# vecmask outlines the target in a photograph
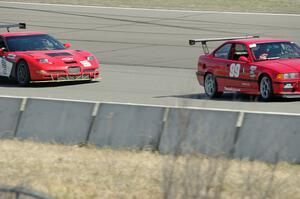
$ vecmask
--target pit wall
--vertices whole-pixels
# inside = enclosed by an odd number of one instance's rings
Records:
[[[77,144],[91,144],[101,147],[107,147],[115,149],[136,149],[140,150],[147,149],[158,151],[163,154],[170,154],[179,155],[199,152],[208,156],[217,157],[223,156],[231,158],[257,160],[273,163],[280,161],[300,163],[300,114],[280,114],[203,109],[199,108],[185,108],[152,106],[125,104],[89,102],[31,98],[20,98],[0,97],[0,138],[5,139],[17,138],[22,140],[29,139],[44,142],[51,142],[70,145]]]

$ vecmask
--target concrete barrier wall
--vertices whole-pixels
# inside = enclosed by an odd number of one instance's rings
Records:
[[[162,128],[162,124],[164,112],[165,108],[159,107],[135,106],[131,105],[109,104],[100,104],[97,115],[95,119],[94,125],[91,133],[89,137],[89,143],[94,144],[98,146],[106,146],[114,148],[128,148],[141,149],[147,147],[157,150],[157,147]]]
[[[250,113],[246,113],[244,118],[244,122],[240,130],[238,139],[235,150],[234,158],[246,158],[266,161],[269,162],[286,161],[291,162],[300,163],[300,120],[300,116],[282,115],[260,114]]]
[[[20,109],[22,101],[22,99],[20,98],[16,98],[0,97],[0,138],[10,138],[14,136],[20,114]]]
[[[198,152],[213,156],[230,155],[230,153],[234,144],[234,137],[236,129],[236,124],[239,113],[235,112],[214,111],[204,110],[195,110],[187,109],[171,108],[169,111],[168,118],[166,121],[161,139],[159,150],[162,153],[180,154]]]
[[[21,139],[34,139],[46,142],[54,142],[66,144],[90,143],[102,147],[139,149],[150,148],[165,154],[181,154],[198,152],[212,156],[220,156],[255,159],[270,162],[284,161],[300,163],[300,129],[300,116],[294,115],[288,115],[253,113],[242,114],[238,112],[176,108],[156,107],[132,105],[101,103],[96,113],[96,103],[38,99],[28,99],[23,109],[19,110],[24,98],[14,98],[0,97],[0,138],[10,138],[15,136]],[[237,126],[240,122],[241,126]]]
[[[54,142],[66,144],[75,144],[85,142],[90,126],[92,119],[92,114],[94,106],[94,103],[89,103],[66,101],[51,100],[33,99],[28,99],[28,100],[17,131],[17,137],[23,139],[29,138],[47,142]]]

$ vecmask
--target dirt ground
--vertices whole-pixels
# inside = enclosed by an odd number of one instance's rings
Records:
[[[67,146],[52,144],[43,144],[30,141],[6,140],[0,140],[0,183],[11,186],[23,186],[46,194],[59,199],[69,199],[119,198],[155,198],[222,198],[226,199],[245,198],[268,198],[277,199],[300,198],[300,167],[296,165],[281,163],[274,165],[258,162],[243,160],[229,160],[220,158],[214,159],[197,155],[180,157],[167,156],[148,151],[139,151],[100,149],[93,146]]]

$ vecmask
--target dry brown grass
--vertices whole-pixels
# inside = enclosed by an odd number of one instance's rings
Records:
[[[296,13],[300,13],[300,0],[263,0],[265,1],[257,0],[237,0],[239,1],[233,0],[166,0],[164,1],[158,0],[101,0],[4,0],[7,1],[34,2],[64,4],[74,4],[89,5],[112,6],[132,7],[153,8],[181,9],[198,10],[207,10],[230,11],[236,11],[259,12],[263,12]]]
[[[273,165],[257,162],[207,158],[199,156],[188,156],[175,158],[145,151],[122,151],[106,149],[98,149],[94,147],[65,146],[52,144],[43,144],[30,141],[0,140],[0,183],[13,186],[20,185],[42,192],[54,197],[64,199],[83,198],[87,199],[98,198],[222,198],[230,199],[241,198],[271,198],[277,199],[300,198],[300,166],[283,163]]]

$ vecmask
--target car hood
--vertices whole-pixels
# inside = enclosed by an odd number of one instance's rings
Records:
[[[294,58],[296,59],[284,59],[272,60],[262,61],[259,65],[263,66],[261,67],[266,67],[283,73],[288,72],[300,72],[300,59],[298,58]]]
[[[47,59],[50,61],[48,62],[57,63],[75,63],[84,60],[86,60],[88,56],[92,56],[92,54],[88,52],[84,51],[70,50],[52,50],[50,51],[31,51],[21,52],[17,53],[20,55],[24,55],[32,57],[34,59]]]

